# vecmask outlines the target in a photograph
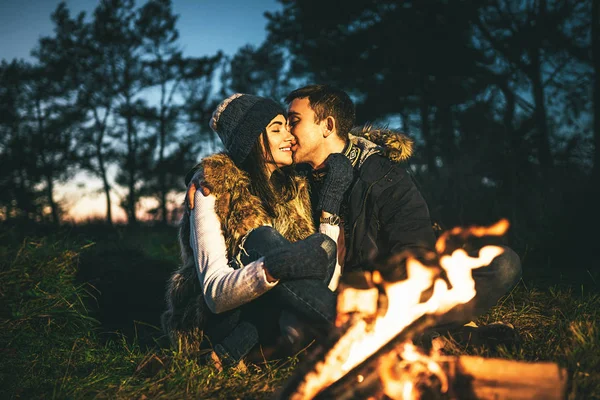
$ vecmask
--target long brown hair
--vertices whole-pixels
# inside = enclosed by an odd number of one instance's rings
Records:
[[[289,201],[298,194],[298,189],[294,179],[296,173],[294,167],[276,168],[269,179],[267,169],[267,160],[275,160],[270,148],[266,128],[261,133],[259,140],[256,140],[248,156],[239,167],[249,175],[250,181],[250,189],[251,193],[259,197],[264,208],[271,217],[276,217],[275,206],[282,203]]]

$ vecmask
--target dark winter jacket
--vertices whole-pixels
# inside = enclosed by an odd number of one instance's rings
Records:
[[[390,256],[410,250],[418,254],[434,249],[435,237],[427,204],[415,184],[404,163],[412,155],[412,140],[400,133],[387,129],[378,129],[368,126],[352,130],[350,137],[352,144],[360,149],[360,155],[355,167],[354,182],[346,193],[345,202],[342,209],[346,242],[345,272],[361,269],[369,270],[382,265]]]

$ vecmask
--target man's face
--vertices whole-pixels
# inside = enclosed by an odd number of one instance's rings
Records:
[[[294,153],[294,161],[297,163],[307,163],[311,164],[313,168],[317,167],[316,163],[323,162],[319,160],[321,151],[320,147],[324,139],[323,132],[323,120],[319,123],[315,123],[315,114],[310,106],[310,102],[308,98],[296,98],[289,104],[288,111],[288,121],[290,132],[296,139],[296,145],[291,148]]]

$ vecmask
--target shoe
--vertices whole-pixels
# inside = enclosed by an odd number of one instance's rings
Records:
[[[521,342],[521,338],[514,326],[512,324],[498,321],[492,323],[480,326],[472,322],[464,325],[460,336],[462,336],[461,341],[476,346],[485,346],[494,349],[501,345],[508,346],[518,346]]]

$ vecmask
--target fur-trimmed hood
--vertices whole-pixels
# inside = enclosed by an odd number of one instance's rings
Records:
[[[308,192],[308,184],[305,178],[297,176],[292,176],[292,183],[281,186],[284,198],[289,197],[289,201],[273,205],[275,215],[271,216],[264,209],[260,199],[251,192],[251,185],[250,178],[247,173],[237,167],[228,155],[224,153],[218,153],[207,157],[202,160],[199,167],[201,179],[210,189],[212,194],[216,196],[215,210],[222,223],[222,229],[228,249],[230,259],[236,256],[239,250],[239,244],[245,234],[254,228],[264,225],[272,226],[291,242],[304,238],[315,231],[310,209],[310,202]]]
[[[349,133],[349,137],[353,144],[361,149],[361,155],[358,163],[360,167],[368,157],[374,154],[381,154],[385,156],[395,163],[403,162],[407,160],[412,156],[413,152],[414,141],[403,133],[399,131],[385,127],[377,127],[370,124],[367,124],[361,127],[359,126],[353,128]]]

